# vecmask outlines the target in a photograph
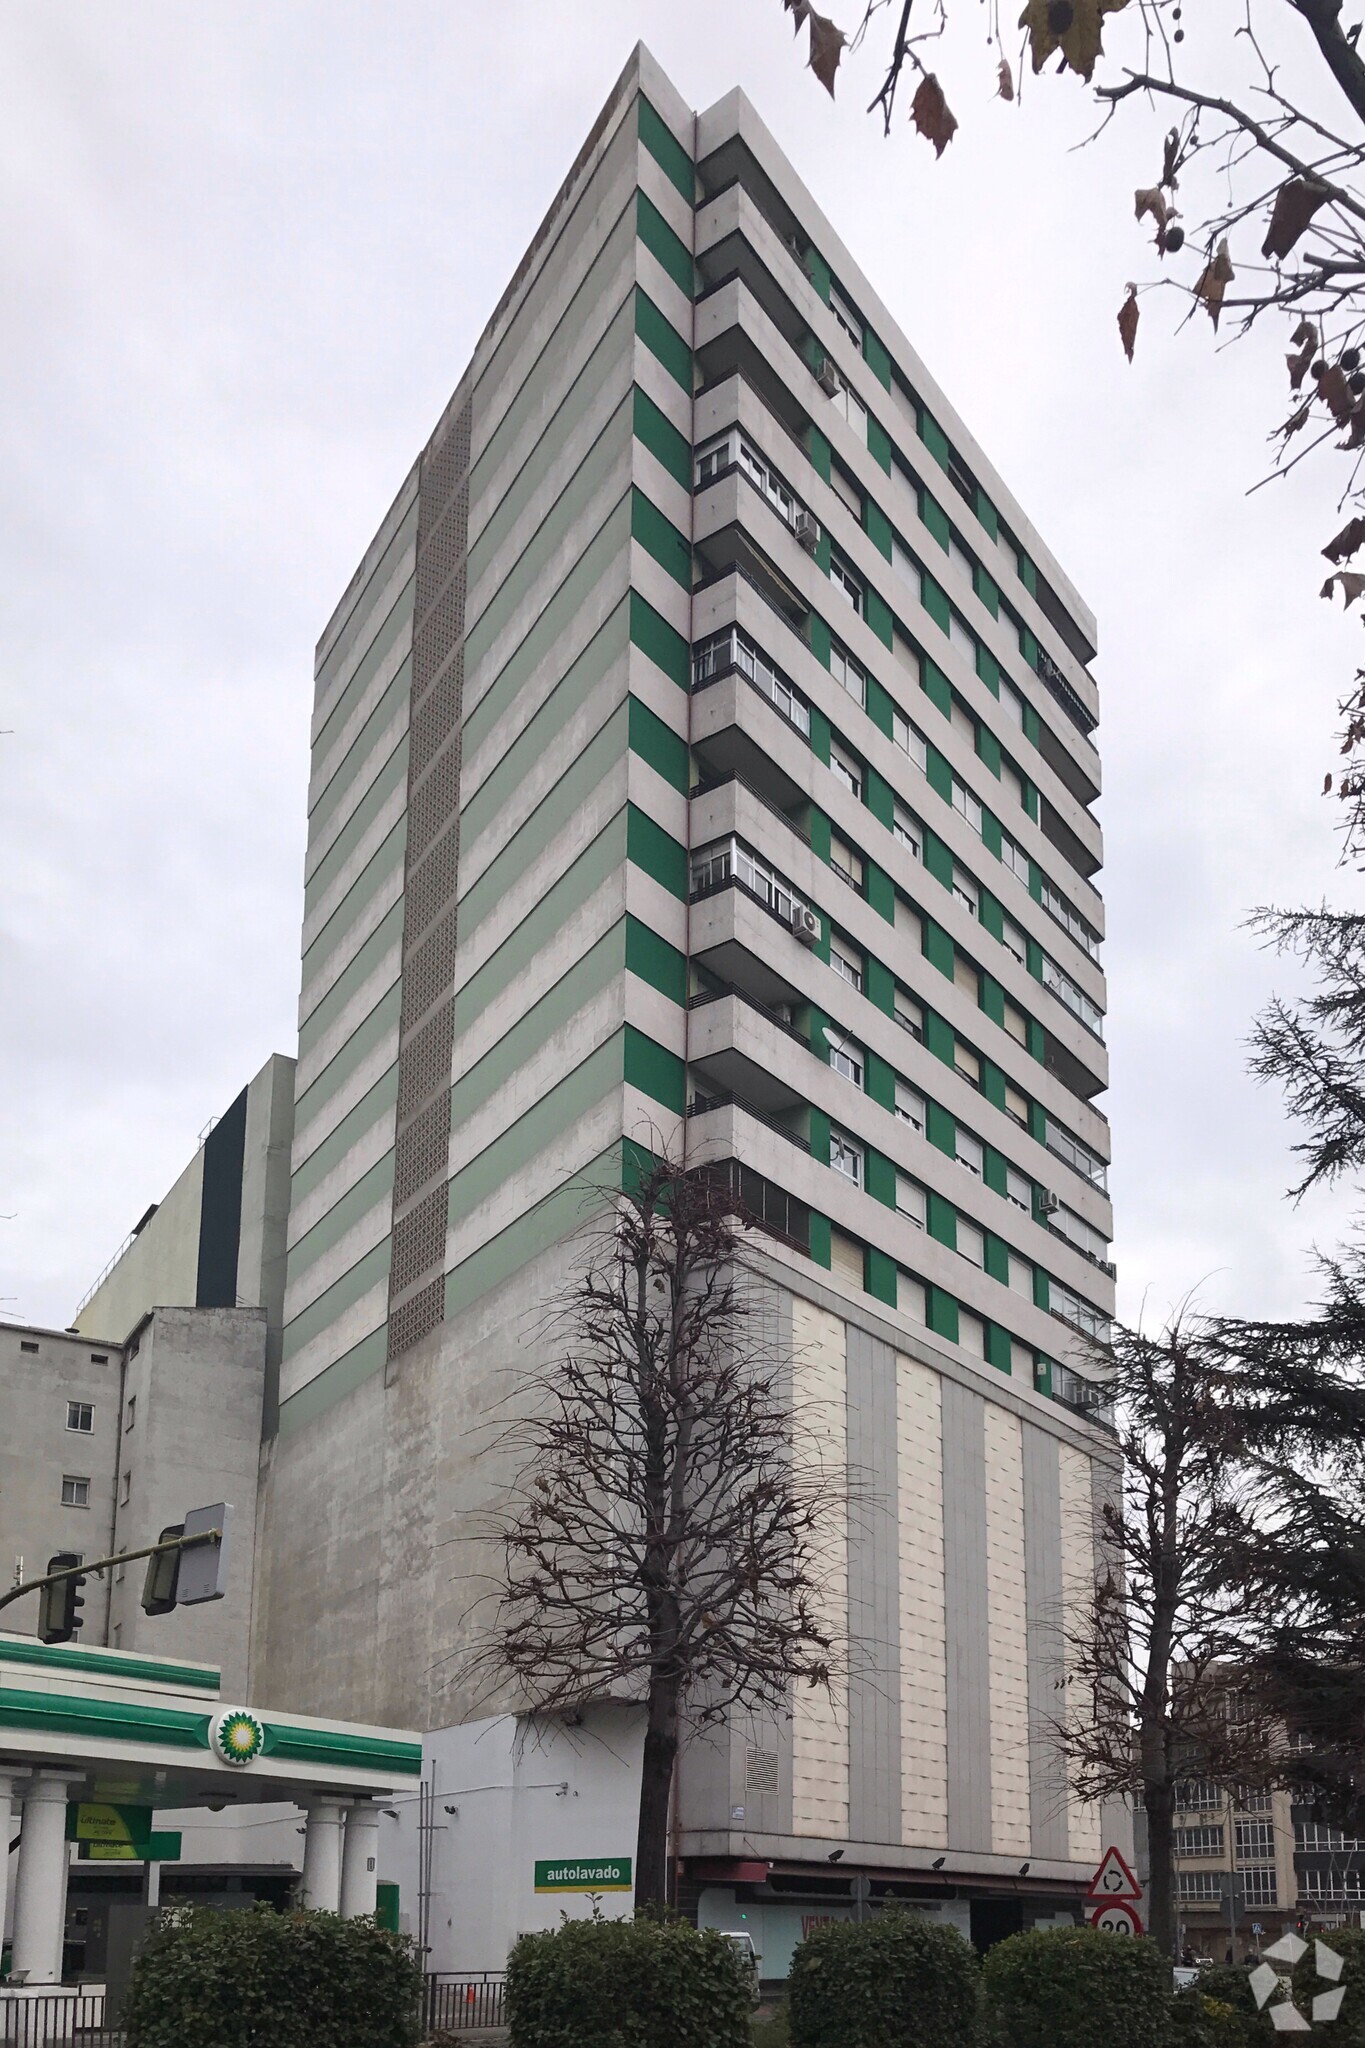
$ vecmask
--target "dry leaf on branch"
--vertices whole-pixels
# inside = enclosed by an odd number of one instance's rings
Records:
[[[1229,254],[1227,239],[1223,238],[1219,243],[1215,255],[1206,266],[1194,289],[1195,296],[1206,305],[1216,331],[1227,284],[1233,280],[1235,273]]]
[[[1340,585],[1344,602],[1344,608],[1348,608],[1365,593],[1365,573],[1346,570],[1340,570],[1326,580],[1320,593],[1321,597],[1330,599],[1335,585]]]
[[[935,74],[929,73],[922,78],[911,104],[911,118],[918,131],[934,145],[936,157],[940,157],[959,125],[948,107],[941,87]]]
[[[1300,178],[1290,178],[1278,189],[1261,252],[1263,256],[1282,259],[1288,256],[1316,213],[1329,197],[1327,190],[1318,183]]]
[[[810,30],[809,66],[833,99],[835,77],[846,40],[845,35],[832,20],[807,7]]]
[[[1291,389],[1296,392],[1301,388],[1305,376],[1317,352],[1315,338],[1304,345],[1300,352],[1287,354],[1285,359],[1290,375]]]
[[[812,11],[808,0],[784,0],[784,8],[791,12],[794,18],[794,33],[798,33]]]
[[[1310,414],[1312,401],[1310,397],[1274,432],[1286,441],[1306,424]]]
[[[1105,14],[1121,10],[1127,0],[1027,0],[1018,25],[1028,31],[1032,68],[1036,75],[1054,52],[1060,49],[1069,67],[1088,82],[1102,50],[1102,25]]]
[[[1177,175],[1180,159],[1180,144],[1179,131],[1173,127],[1167,134],[1164,146],[1161,184],[1173,191],[1177,188]]]
[[[1159,187],[1140,189],[1135,192],[1135,218],[1140,221],[1144,216],[1150,214],[1157,223],[1158,230],[1163,230],[1170,219],[1170,208],[1163,192]]]
[[[1120,337],[1127,359],[1131,363],[1134,356],[1134,347],[1139,318],[1139,310],[1136,285],[1129,283],[1127,293],[1117,318]]]
[[[997,96],[1007,102],[1014,102],[1015,92],[1011,67],[1007,59],[1001,58],[998,67],[998,87]]]
[[[1355,408],[1355,401],[1349,387],[1346,375],[1339,366],[1333,365],[1317,384],[1317,392],[1330,411],[1337,425],[1345,425],[1352,415]]]
[[[1338,564],[1350,558],[1365,542],[1365,518],[1356,515],[1322,550],[1322,554],[1330,561]]]
[[[1325,796],[1331,793],[1333,781],[1333,775],[1329,771],[1325,777],[1322,794]]]

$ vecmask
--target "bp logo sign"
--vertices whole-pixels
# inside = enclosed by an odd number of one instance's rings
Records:
[[[1329,2024],[1338,2018],[1346,1989],[1340,1982],[1344,1958],[1320,1939],[1313,1943],[1316,1976],[1337,1988],[1318,1992],[1311,2000],[1311,2020],[1305,2017],[1288,1996],[1271,2006],[1268,2002],[1275,1992],[1283,1988],[1283,1979],[1272,1966],[1273,1961],[1292,1968],[1307,1952],[1309,1944],[1291,1932],[1265,1952],[1267,1959],[1251,1974],[1250,1981],[1258,2009],[1265,2010],[1276,2031],[1310,2032],[1315,2025]]]
[[[236,1767],[248,1765],[258,1756],[263,1746],[264,1732],[262,1724],[254,1715],[243,1709],[223,1709],[210,1722],[210,1746],[214,1754],[226,1764]]]

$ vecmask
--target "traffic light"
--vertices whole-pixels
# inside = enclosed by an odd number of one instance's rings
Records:
[[[84,1574],[75,1574],[41,1588],[38,1635],[43,1644],[54,1644],[71,1640],[84,1624],[80,1610],[85,1606],[82,1590],[86,1582]],[[50,1557],[47,1564],[47,1574],[71,1570],[81,1563],[79,1553],[63,1552]]]
[[[170,1550],[148,1557],[141,1600],[142,1607],[150,1617],[173,1611],[177,1603],[177,1585],[181,1554],[180,1550]],[[183,1535],[184,1523],[166,1526],[161,1530],[158,1541],[165,1542]]]

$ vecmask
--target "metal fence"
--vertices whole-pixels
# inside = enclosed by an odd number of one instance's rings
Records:
[[[103,1990],[89,1992],[77,1991],[8,1995],[0,1988],[0,2043],[5,2048],[119,2048],[121,2034],[106,2027],[106,1999]]]
[[[438,2034],[498,2027],[505,2025],[505,1977],[503,1973],[482,1972],[463,1975],[432,1973],[427,1976],[424,2020],[428,2032]]]

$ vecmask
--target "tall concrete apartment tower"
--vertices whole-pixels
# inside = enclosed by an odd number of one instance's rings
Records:
[[[1114,1480],[1113,1434],[1079,1338],[1104,1336],[1112,1306],[1105,1088],[1094,620],[741,93],[696,116],[641,49],[613,92],[318,644],[280,1431],[271,1451],[257,1668],[263,1692],[294,1707],[444,1731],[494,1711],[463,1674],[492,1557],[475,1532],[502,1472],[490,1438],[536,1342],[536,1314],[576,1268],[588,1211],[629,1180],[633,1147],[661,1136],[695,1164],[722,1162],[762,1225],[762,1263],[801,1402],[820,1405],[828,1455],[860,1474],[860,1502],[826,1560],[829,1597],[860,1649],[847,1693],[688,1752],[679,1801],[685,1880],[726,1900],[824,1897],[860,1871],[1018,1923],[1023,1862],[1032,1912],[1071,1902],[1100,1845],[1099,1817],[1069,1799],[1052,1742],[1066,1626],[1093,1575],[1096,1504]]]

